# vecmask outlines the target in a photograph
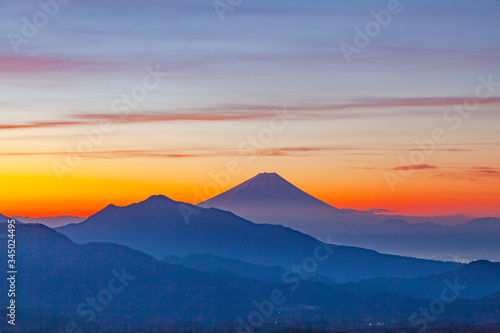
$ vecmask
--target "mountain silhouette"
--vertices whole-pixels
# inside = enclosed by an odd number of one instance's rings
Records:
[[[500,218],[484,218],[472,220],[464,224],[453,226],[446,226],[428,222],[411,224],[401,219],[380,220],[376,215],[372,217],[356,215],[353,210],[335,208],[304,192],[275,173],[261,173],[237,186],[197,205],[204,208],[212,207],[230,211],[242,217],[258,223],[268,223],[286,226],[312,236],[323,241],[327,240],[339,244],[373,249],[380,252],[430,259],[470,261],[480,259],[500,261]]]
[[[434,261],[381,254],[371,250],[341,246],[329,246],[312,237],[279,225],[256,224],[237,216],[230,212],[212,208],[207,209],[172,200],[163,196],[154,196],[142,202],[123,207],[110,205],[81,223],[55,229],[78,243],[101,242],[111,242],[128,246],[161,259],[171,255],[182,257],[192,254],[204,254],[208,253],[228,259],[238,259],[249,263],[272,266],[277,265],[287,269],[293,266],[301,265],[306,259],[318,255],[325,256],[326,251],[332,252],[315,268],[315,273],[326,276],[337,282],[358,280],[384,276],[409,278],[458,269],[460,265],[455,263]]]
[[[484,218],[480,218],[474,219],[464,224],[458,225],[457,227],[461,228],[466,231],[468,231],[483,230],[487,232],[496,231],[500,231],[500,218],[486,217]]]
[[[434,299],[439,298],[446,280],[466,287],[457,298],[479,299],[500,292],[500,263],[483,260],[479,260],[463,266],[457,270],[412,279],[390,278],[377,278],[343,284],[336,284],[326,277],[319,275],[312,276],[310,281],[322,282],[344,290],[360,294],[377,294],[388,293],[408,297],[426,299]],[[192,255],[182,258],[170,256],[162,261],[173,264],[180,265],[207,272],[230,272],[243,277],[267,281],[280,281],[286,270],[278,266],[268,266],[256,265],[237,260],[223,258],[208,254]]]
[[[361,223],[374,223],[375,221],[367,217],[357,215],[353,213],[336,208],[322,201],[303,191],[280,176],[276,173],[260,173],[254,177],[212,198],[198,204],[199,207],[209,208],[213,207],[219,209],[228,210],[238,215],[253,221],[274,223],[273,217],[288,218],[296,220],[303,219],[317,221]]]
[[[439,298],[444,286],[444,281],[448,281],[454,283],[465,286],[464,290],[460,291],[459,298],[478,299],[495,294],[500,292],[500,263],[483,260],[479,260],[468,264],[455,271],[437,274],[411,279],[387,278],[378,278],[366,280],[355,283],[351,282],[344,285],[338,285],[338,287],[351,292],[372,294],[389,293],[409,297],[427,299],[434,299]]]
[[[67,216],[47,217],[33,218],[21,216],[14,216],[15,219],[24,223],[37,224],[43,224],[51,228],[63,226],[72,223],[79,223],[85,220],[85,218],[78,217],[74,216]]]
[[[241,326],[240,318],[248,319],[251,313],[262,310],[266,313],[259,328],[265,331],[281,329],[287,331],[294,327],[302,327],[307,331],[329,328],[350,330],[351,327],[366,327],[369,321],[390,323],[397,325],[408,326],[408,315],[420,308],[428,306],[431,300],[421,300],[389,294],[365,295],[352,293],[321,283],[303,281],[293,290],[294,283],[263,281],[248,279],[222,272],[207,273],[177,265],[163,263],[148,255],[125,246],[111,243],[92,243],[81,245],[76,244],[54,230],[42,225],[19,225],[17,229],[18,250],[17,257],[18,265],[23,269],[17,280],[17,300],[18,322],[23,325],[16,331],[44,333],[65,331],[68,324],[74,325],[83,332],[150,332],[154,331],[183,332],[201,332],[216,329],[220,331],[237,331]],[[483,324],[498,320],[497,307],[499,296],[495,295],[479,300],[460,300],[446,306],[446,311],[434,324],[454,323]],[[269,307],[270,293],[278,289],[285,298],[281,303]],[[8,301],[7,293],[1,293],[0,304],[5,310]],[[8,290],[8,279],[0,279],[0,289]],[[5,266],[7,257],[0,255],[0,265]],[[0,227],[0,235],[5,236],[8,228]],[[1,321],[5,328],[6,315]]]
[[[258,280],[271,281],[281,281],[286,271],[285,269],[279,266],[268,266],[252,264],[240,260],[224,258],[210,254],[192,254],[182,258],[174,256],[167,256],[162,261],[167,263],[180,265],[206,272],[229,272],[240,276]],[[319,275],[307,277],[308,281],[322,282],[328,284],[332,284],[332,281],[327,277]]]

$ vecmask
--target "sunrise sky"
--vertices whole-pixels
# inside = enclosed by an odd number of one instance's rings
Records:
[[[26,22],[44,18],[36,1],[4,2],[0,14],[0,161],[0,212],[5,215],[38,216],[74,215],[87,217],[110,203],[123,205],[142,200],[153,194],[164,194],[176,200],[194,203],[200,200],[198,193],[217,194],[263,171],[276,172],[305,191],[337,207],[361,209],[382,208],[409,215],[443,215],[500,216],[500,83],[500,3],[496,1],[401,1],[398,12],[348,63],[339,45],[344,42],[355,46],[355,28],[374,20],[370,12],[388,9],[388,1],[288,1],[247,0],[225,12],[222,21],[211,1],[137,1],[88,1],[63,3],[36,33],[26,36]],[[429,139],[435,129],[442,129],[443,141],[435,146],[434,153],[413,164],[401,162],[420,149],[414,142]],[[477,109],[464,116],[447,110],[475,95],[477,90],[490,95],[478,101]],[[213,175],[226,171],[228,163],[237,169],[229,179],[215,186]],[[408,169],[416,169],[391,189],[387,181],[388,173],[401,176]],[[149,86],[146,97],[122,103],[123,96],[141,92],[143,85]],[[156,68],[168,73],[157,81],[147,75]],[[287,115],[286,122],[273,122],[276,112]],[[251,146],[257,146],[257,157],[249,159]],[[488,78],[498,84],[479,88]],[[82,149],[81,158],[70,152]],[[91,143],[85,133],[95,133]]]

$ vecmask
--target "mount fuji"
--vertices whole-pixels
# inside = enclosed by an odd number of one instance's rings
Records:
[[[472,220],[464,224],[449,226],[429,222],[421,223],[408,223],[404,220],[397,220],[389,215],[359,215],[353,210],[335,208],[301,190],[275,173],[261,173],[237,186],[197,205],[206,208],[211,207],[230,211],[239,216],[257,223],[277,224],[292,228],[321,240],[349,246],[368,248],[385,253],[432,259],[470,261],[480,259],[496,261],[500,260],[500,244],[498,240],[500,233],[500,218],[484,218]]]
[[[205,208],[216,208],[230,211],[240,216],[256,222],[281,224],[301,230],[300,226],[306,219],[309,223],[314,222],[358,223],[369,224],[378,223],[373,219],[336,208],[308,194],[286,180],[276,173],[260,173],[254,177],[219,195],[197,205]]]

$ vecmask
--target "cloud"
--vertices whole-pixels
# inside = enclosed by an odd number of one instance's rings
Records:
[[[500,171],[499,171],[496,169],[489,167],[472,167],[471,169],[473,173],[475,173],[487,175],[491,175],[495,176],[500,175]]]
[[[427,113],[423,111],[408,111],[400,110],[392,112],[385,111],[386,108],[417,106],[448,106],[462,103],[464,98],[454,97],[433,97],[431,98],[390,98],[360,99],[354,102],[346,102],[332,103],[325,105],[310,105],[285,107],[274,105],[234,104],[223,104],[201,108],[189,109],[174,112],[170,111],[138,112],[126,115],[114,113],[89,113],[70,115],[71,120],[65,121],[53,121],[19,124],[0,125],[0,129],[33,128],[62,126],[83,125],[103,122],[122,123],[142,123],[184,121],[231,121],[264,120],[273,118],[273,110],[284,110],[295,115],[297,120],[344,119],[354,119],[383,117],[404,116]],[[343,113],[339,112],[363,108],[383,108],[384,112]],[[483,104],[489,104],[500,103],[500,97],[479,101]],[[466,151],[456,148],[450,148],[445,151]],[[49,61],[48,68],[52,62]]]
[[[401,166],[390,169],[392,170],[420,170],[433,169],[437,169],[438,167],[425,164],[421,164],[419,165],[415,165]]]
[[[60,58],[35,57],[21,56],[13,56],[0,54],[0,74],[22,74],[45,73],[59,71],[66,71],[76,69],[83,69],[91,67],[97,67],[101,68],[104,67],[115,66],[117,63],[111,64],[94,61],[71,60]]]
[[[76,118],[101,122],[126,123],[139,123],[160,122],[183,121],[224,121],[247,120],[257,120],[268,119],[274,115],[269,112],[233,112],[231,113],[227,112],[207,113],[203,112],[191,113],[146,112],[144,113],[139,113],[126,115],[110,114],[85,114],[75,116]]]
[[[391,213],[396,213],[396,211],[386,209],[378,208],[375,208],[371,209],[364,210],[348,209],[341,209],[344,211],[362,215],[367,215],[374,216],[372,215]]]
[[[376,208],[371,208],[373,209],[369,209],[364,212],[377,214],[382,213],[392,213],[396,211],[386,209]]]
[[[126,116],[115,114],[92,114],[74,115],[72,121],[59,121],[35,122],[20,124],[0,124],[0,130],[5,129],[47,128],[64,126],[87,125],[93,125],[101,123],[142,123],[161,122],[184,121],[221,121],[256,120],[270,119],[274,115],[271,113],[216,113],[211,114],[201,113],[177,113],[155,112],[153,113],[143,113],[131,114]]]
[[[62,126],[77,125],[81,124],[81,122],[77,121],[67,121],[65,122],[35,122],[23,124],[10,124],[12,125],[6,124],[4,125],[0,124],[0,129],[16,129],[37,128],[45,128]]]
[[[378,167],[348,167],[349,169],[353,169],[368,170],[379,170],[383,168]]]
[[[365,108],[384,108],[424,106],[450,106],[458,104],[463,104],[466,97],[407,97],[401,98],[384,97],[380,98],[361,98],[353,100],[344,101],[328,102],[324,104],[296,106],[286,106],[287,111],[299,111],[310,112],[347,110]],[[284,106],[272,105],[236,104],[222,104],[202,109],[206,111],[267,111],[275,109],[282,109]],[[479,104],[493,104],[500,103],[500,97],[491,97],[491,98],[480,100]]]
[[[330,152],[335,151],[349,154],[351,150],[365,149],[364,148],[348,147],[296,147],[268,148],[242,151],[234,148],[196,148],[183,148],[146,150],[119,150],[97,151],[78,153],[78,155],[91,158],[129,158],[140,157],[163,158],[180,158],[203,157],[239,157],[248,156],[250,153],[259,156],[268,156],[273,157],[287,156],[300,157],[319,156],[321,152]],[[55,151],[51,152],[22,152],[0,153],[0,156],[23,156],[64,155],[69,154],[65,151]]]
[[[500,170],[496,168],[483,166],[478,166],[476,167],[457,167],[441,168],[444,169],[450,169],[436,175],[436,177],[457,179],[460,180],[467,180],[477,182],[487,178],[493,178],[500,177]]]
[[[162,149],[154,150],[126,150],[98,151],[79,154],[83,156],[102,158],[144,157],[226,157],[245,156],[251,153],[259,156],[280,157],[284,156],[299,157],[328,156],[333,153],[343,155],[381,155],[383,151],[391,151],[391,148],[368,147],[344,146],[305,146],[287,147],[253,148],[249,144],[243,151],[235,148],[201,148],[197,147],[189,148]],[[28,152],[24,153],[0,153],[0,156],[5,155],[17,156],[28,155],[63,155],[67,152]],[[438,167],[423,164],[423,165],[400,166],[391,170],[412,170],[435,169]],[[365,167],[354,166],[348,168],[353,169],[374,170],[383,168],[367,166]],[[482,170],[480,172],[490,173],[491,170]]]
[[[96,158],[121,158],[142,157],[165,158],[212,157],[229,157],[247,156],[250,152],[246,151],[242,151],[232,148],[219,148],[215,149],[207,148],[174,148],[176,149],[136,150],[118,150],[96,151],[78,153],[80,156]],[[288,147],[283,149],[277,148],[264,149],[254,150],[255,154],[259,156],[312,156],[300,152],[321,151],[329,151],[328,147]],[[50,152],[22,152],[0,153],[0,156],[23,156],[64,155],[69,154],[65,151],[54,151]],[[337,150],[348,150],[352,148],[340,148]]]
[[[201,153],[189,153],[186,151],[182,151],[178,149],[174,149],[172,150],[115,150],[101,151],[79,152],[74,154],[78,156],[90,158],[107,158],[105,159],[117,158],[149,157],[166,158],[180,158],[195,157],[210,156],[213,154]],[[54,151],[52,152],[33,152],[11,153],[0,153],[0,156],[49,156],[66,155],[70,153],[63,151]]]

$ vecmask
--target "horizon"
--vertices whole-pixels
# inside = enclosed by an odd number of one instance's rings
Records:
[[[153,197],[162,197],[182,203],[186,202],[176,200],[163,193],[157,193],[155,194],[151,194],[137,201],[119,204],[111,202],[101,204],[101,208],[85,216],[69,215],[39,216],[33,216],[9,215],[7,216],[33,219],[48,218],[73,217],[84,218],[88,218],[110,205],[121,207],[125,207],[134,204],[143,202]],[[369,213],[377,216],[377,215],[398,217],[402,215],[398,212],[386,210],[383,208],[372,208],[364,210],[358,210],[347,207],[337,207],[330,205],[333,207],[345,210],[353,210],[355,214]],[[262,175],[276,175],[281,179],[295,187],[296,187],[293,183],[282,177],[278,173],[270,171],[260,172],[252,177],[232,186],[228,186],[226,190],[206,200],[195,203],[192,205],[198,205],[205,201],[208,201],[230,190],[256,178]],[[456,214],[454,215],[428,216],[416,215],[408,215],[408,217],[413,217],[433,219],[438,218],[457,218],[468,219],[465,223],[469,220],[481,218],[498,218],[498,216],[470,216],[462,214]],[[430,221],[434,223],[452,226],[462,224],[459,222],[447,222],[449,223]],[[427,223],[425,222],[416,222],[406,221],[409,223]],[[300,190],[308,194],[308,192],[298,188]],[[404,215],[400,218],[404,219]]]

